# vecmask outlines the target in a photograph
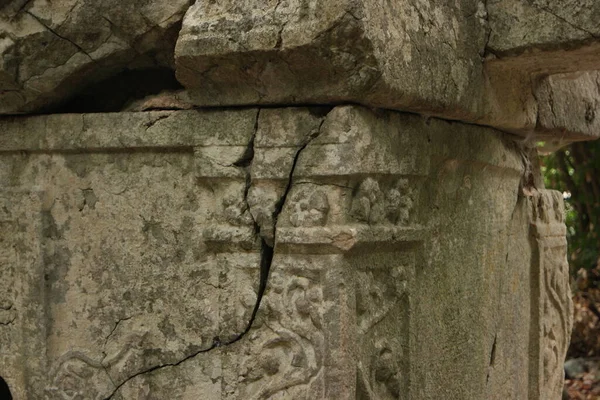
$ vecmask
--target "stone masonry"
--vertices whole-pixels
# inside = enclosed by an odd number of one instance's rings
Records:
[[[560,400],[572,319],[562,194],[543,187],[535,145],[550,149],[600,136],[600,4],[590,0],[396,0],[213,0],[181,1],[0,0],[0,373],[15,399],[180,399],[235,400],[258,399],[455,400]]]

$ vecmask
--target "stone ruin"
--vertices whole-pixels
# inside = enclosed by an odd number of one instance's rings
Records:
[[[600,2],[589,0],[261,0],[126,0],[1,0],[0,5],[0,327],[0,373],[16,399],[361,399],[553,400],[561,397],[564,361],[572,322],[562,194],[543,187],[535,145],[541,143],[547,151],[575,141],[595,139],[600,133]]]

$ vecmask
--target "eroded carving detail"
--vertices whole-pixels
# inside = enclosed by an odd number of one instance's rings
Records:
[[[358,339],[361,344],[357,367],[357,398],[373,400],[408,398],[409,344],[409,320],[410,316],[409,285],[414,269],[414,253],[408,251],[404,252],[379,253],[359,256],[352,262],[356,270],[356,317]],[[368,262],[374,258],[378,260],[374,266]]]
[[[563,364],[568,347],[572,323],[572,301],[570,296],[569,279],[569,268],[567,260],[567,245],[565,237],[566,231],[564,224],[564,205],[561,193],[554,191],[544,190],[535,194],[531,200],[534,233],[538,253],[537,258],[533,265],[534,275],[538,277],[539,293],[537,309],[533,309],[534,319],[538,320],[538,336],[537,340],[538,352],[535,360],[538,366],[534,373],[537,378],[537,387],[532,388],[536,399],[547,399],[560,397],[563,383]]]
[[[377,181],[369,177],[364,180],[359,186],[352,203],[351,214],[356,220],[371,224],[376,224],[382,222],[385,217],[385,213],[384,196]]]
[[[544,263],[543,280],[544,285],[542,299],[543,303],[542,330],[543,337],[541,345],[543,350],[543,375],[544,385],[548,395],[541,398],[551,398],[554,394],[554,388],[562,386],[562,373],[564,360],[568,346],[572,323],[570,293],[568,281],[568,264],[564,256],[566,248],[556,247],[549,250],[546,256],[548,261]]]
[[[313,192],[298,191],[293,194],[292,201],[294,210],[290,217],[290,222],[294,227],[303,226],[325,226],[330,207],[328,198],[324,191],[317,190]]]
[[[231,193],[222,199],[222,205],[223,209],[222,213],[225,220],[232,225],[237,226],[242,226],[252,224],[252,219],[248,211],[249,211],[246,203],[242,196],[237,193]]]
[[[323,319],[323,296],[322,289],[318,283],[319,275],[306,271],[296,271],[292,274],[279,270],[274,270],[270,279],[271,288],[266,303],[265,320],[257,322],[267,328],[251,339],[252,343],[250,353],[242,362],[243,367],[240,373],[245,387],[244,399],[265,399],[285,391],[290,398],[297,398],[293,394],[307,393],[311,390],[311,386],[317,384],[323,368],[324,346]]]
[[[412,208],[415,201],[415,190],[409,186],[409,183],[407,179],[402,178],[397,180],[395,184],[386,192],[386,215],[389,221],[395,224],[403,225],[408,224]]]
[[[401,360],[402,356],[386,339],[376,341],[368,367],[366,368],[361,364],[358,365],[357,384],[358,398],[372,400],[378,400],[383,398],[398,399],[404,399],[406,394],[402,392],[402,386],[405,379],[402,374],[405,373]]]
[[[398,303],[402,296],[406,294],[407,286],[408,285],[406,267],[401,265],[388,270],[387,269],[367,270],[359,271],[356,289],[357,316],[359,329],[361,333],[365,333],[386,316],[392,308],[397,307]]]
[[[416,193],[415,189],[411,188],[408,179],[404,178],[399,179],[391,184],[381,183],[370,177],[362,181],[357,189],[352,202],[350,213],[356,220],[370,224],[378,224],[386,221],[393,224],[402,225],[408,224],[410,219],[410,213],[413,207],[415,200]]]
[[[87,355],[85,351],[71,350],[62,355],[57,361],[53,370],[50,374],[50,386],[46,388],[46,393],[50,398],[63,399],[101,399],[114,390],[115,385],[108,371],[110,367],[120,362],[127,362],[134,350],[140,347],[145,334],[131,333],[126,338],[116,353],[99,360]]]

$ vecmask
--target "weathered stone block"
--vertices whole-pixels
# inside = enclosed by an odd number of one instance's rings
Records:
[[[539,138],[566,143],[578,140],[590,140],[598,137],[599,130],[580,121],[578,109],[572,121],[550,122],[548,115],[548,82],[562,81],[563,89],[557,89],[557,111],[574,107],[563,102],[568,94],[569,101],[578,104],[600,101],[591,81],[568,84],[569,88],[565,87],[567,81],[566,74],[573,75],[592,73],[600,68],[600,46],[598,39],[600,33],[596,23],[600,10],[599,3],[592,1],[534,0],[493,0],[487,2],[490,33],[484,70],[488,86],[485,98],[486,106],[483,115],[478,122],[525,136],[534,143]]]
[[[309,1],[291,0],[260,2],[249,0],[243,1],[196,2],[186,13],[175,53],[178,80],[190,91],[192,100],[201,105],[278,104],[320,104],[354,102],[385,107],[465,117],[477,108],[482,92],[481,56],[485,45],[485,11],[482,4],[476,1],[449,2],[413,1],[389,2],[373,0],[351,1]]]
[[[152,1],[129,1],[123,2],[74,0],[55,2],[39,0],[25,2],[17,0],[0,3],[0,113],[28,112],[53,105],[76,93],[84,85],[110,77],[126,67],[161,66],[172,66],[172,53],[177,34],[178,26],[189,4],[188,0],[178,0],[166,2]]]
[[[559,396],[571,322],[563,204],[560,193],[543,189],[531,143],[546,140],[551,146],[598,137],[600,7],[593,0],[401,0],[276,0],[158,1],[0,0],[0,114],[58,111],[66,114],[0,118],[0,372],[16,398],[165,399],[379,399],[555,400]],[[483,124],[526,137],[519,143]],[[201,109],[208,106],[245,106]]]
[[[539,0],[507,0],[416,1],[348,0],[334,2],[294,0],[196,2],[193,6],[182,0],[163,4],[130,0],[121,3],[74,0],[61,4],[38,0],[11,0],[0,6],[0,110],[2,114],[37,112],[65,107],[71,111],[92,111],[145,110],[159,108],[188,109],[194,106],[356,104],[405,111],[491,126],[526,137],[555,135],[556,131],[537,128],[538,104],[533,94],[538,90],[538,82],[548,75],[598,70],[600,66],[597,20],[598,6],[593,1]],[[576,125],[560,134],[569,141],[593,139],[599,134]],[[179,91],[148,99],[143,97],[166,90]],[[573,93],[580,101],[587,93]],[[187,90],[182,90],[174,75]]]
[[[354,399],[457,399],[556,398],[570,325],[562,201],[559,193],[520,187],[529,156],[522,148],[491,129],[388,111],[375,111],[355,106],[328,108],[254,109],[39,116],[0,120],[0,225],[2,281],[0,302],[1,373],[17,397],[33,397],[230,399],[269,398]]]
[[[543,191],[529,199],[529,216],[531,223],[530,239],[533,243],[532,266],[532,289],[533,293],[532,318],[534,322],[533,338],[531,349],[534,362],[530,366],[530,399],[558,399],[562,393],[564,382],[564,363],[572,326],[572,303],[569,285],[569,266],[565,256],[567,247],[563,199],[559,191]]]
[[[571,1],[567,0],[490,0],[487,4],[490,26],[489,50],[499,55],[510,55],[532,49],[554,49],[567,46],[573,46],[583,42],[595,39],[600,36],[600,28],[597,23],[600,16],[600,4],[592,0]]]
[[[594,136],[600,132],[600,113],[600,72],[595,71],[576,73],[550,75],[540,83],[535,94],[538,101],[538,128],[556,132],[554,136],[558,141],[561,132],[579,132]],[[565,144],[566,140],[561,144]]]

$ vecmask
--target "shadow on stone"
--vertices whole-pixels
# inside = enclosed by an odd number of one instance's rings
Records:
[[[153,68],[147,69],[131,70],[127,69],[109,78],[83,88],[83,90],[52,111],[54,113],[83,113],[116,112],[120,111],[131,102],[148,96],[157,94],[165,90],[177,90],[183,88],[177,81],[173,70],[166,68]]]
[[[4,379],[0,376],[0,399],[7,400],[12,400],[13,398],[8,385]]]

